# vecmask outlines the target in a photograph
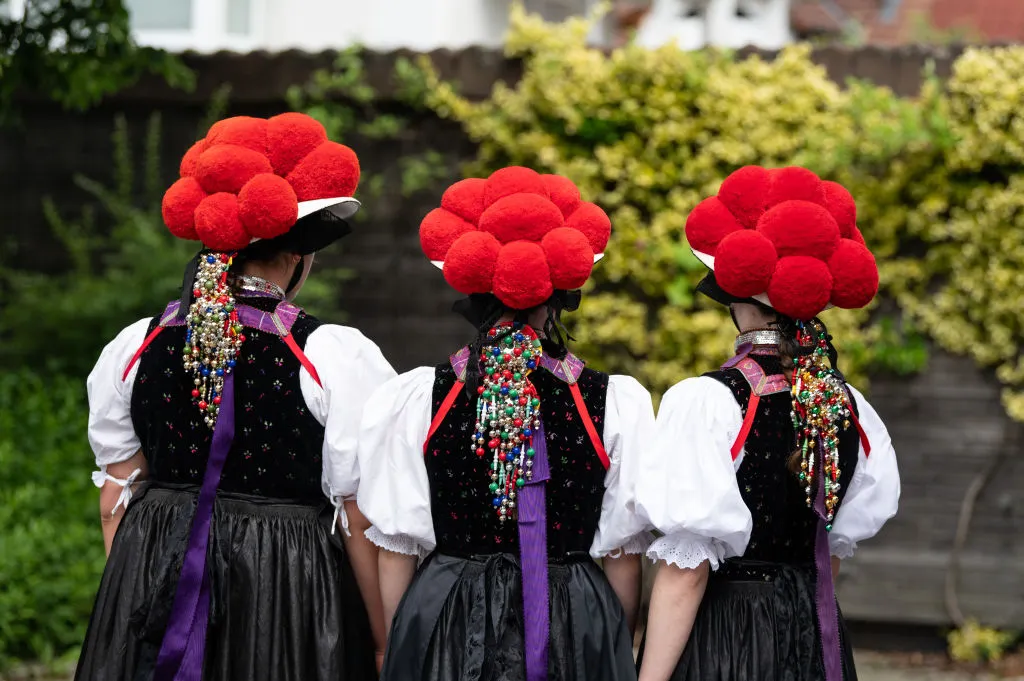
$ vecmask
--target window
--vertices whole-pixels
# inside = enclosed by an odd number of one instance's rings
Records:
[[[251,31],[251,5],[250,0],[227,0],[227,21],[226,28],[228,33],[233,35],[246,36],[250,35]]]
[[[124,0],[130,15],[133,33],[140,44],[162,48],[174,52],[190,50],[201,52],[214,52],[220,50],[229,50],[243,52],[257,48],[254,26],[258,26],[264,11],[265,0]]]
[[[138,31],[154,30],[160,31],[169,30],[190,30],[193,26],[191,0],[126,0],[125,6],[130,13],[132,25]]]

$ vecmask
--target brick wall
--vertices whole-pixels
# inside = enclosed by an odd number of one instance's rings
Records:
[[[890,426],[901,461],[904,493],[900,515],[843,570],[839,588],[846,612],[857,619],[946,625],[942,584],[962,499],[974,476],[1001,447],[1018,452],[1004,463],[977,505],[963,561],[960,589],[964,610],[996,624],[1024,625],[1024,463],[1018,454],[1024,444],[1005,441],[1010,425],[999,403],[997,383],[970,363],[935,351],[927,372],[911,380],[874,380],[871,399]],[[139,141],[149,115],[156,110],[163,112],[163,171],[172,179],[181,153],[192,142],[209,97],[222,82],[233,84],[231,114],[270,115],[284,110],[283,94],[289,85],[303,82],[314,69],[331,63],[331,54],[187,55],[200,80],[195,93],[172,92],[158,82],[146,81],[82,115],[70,115],[45,102],[23,99],[24,130],[0,132],[0,223],[23,263],[45,271],[62,267],[62,254],[53,252],[40,207],[43,197],[52,196],[62,210],[74,213],[86,199],[71,181],[76,172],[103,182],[110,181],[111,133],[114,114],[123,112]],[[341,292],[350,322],[376,341],[400,370],[436,362],[468,337],[471,328],[448,311],[455,296],[418,249],[417,225],[438,197],[426,195],[409,201],[392,194],[381,201],[367,201],[367,220],[326,258],[354,269],[356,277]],[[925,60],[934,58],[939,76],[948,74],[955,51],[896,50],[829,48],[816,51],[815,57],[838,83],[851,76],[873,80],[907,96],[916,94]],[[456,127],[423,116],[413,122],[409,138],[398,141],[351,140],[367,170],[385,173],[386,186],[398,186],[397,160],[428,146],[445,152],[449,180],[458,178],[460,162],[471,157],[474,149]],[[443,76],[457,80],[468,96],[485,97],[495,80],[515,81],[520,65],[490,51],[433,52],[432,56]],[[395,54],[370,54],[365,64],[371,81],[386,95]]]

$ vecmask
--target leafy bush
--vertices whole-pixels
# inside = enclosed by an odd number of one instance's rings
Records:
[[[11,18],[12,0],[0,0],[0,125],[18,119],[14,95],[26,91],[40,93],[57,102],[67,109],[81,111],[97,103],[106,95],[131,85],[146,73],[160,74],[172,86],[190,89],[194,86],[194,74],[183,65],[178,58],[161,50],[136,45],[131,33],[128,11],[123,0],[33,0],[23,4],[23,16]]]
[[[974,49],[961,56],[945,89],[928,73],[919,98],[898,98],[890,90],[854,80],[841,89],[811,60],[808,46],[786,47],[771,61],[724,52],[686,52],[671,44],[654,50],[632,45],[607,53],[587,47],[588,19],[553,25],[515,9],[506,54],[523,60],[523,77],[514,87],[496,83],[490,98],[476,103],[460,96],[453,85],[440,80],[425,57],[419,61],[428,83],[426,103],[440,115],[458,122],[480,147],[471,174],[484,175],[502,165],[521,164],[569,176],[610,214],[614,227],[607,257],[597,266],[584,304],[573,320],[585,354],[609,370],[633,374],[657,393],[684,377],[705,371],[729,352],[733,330],[723,309],[692,292],[704,269],[685,245],[685,218],[698,201],[715,192],[726,174],[743,165],[804,165],[849,187],[858,202],[858,223],[879,260],[883,296],[867,311],[830,311],[823,316],[838,340],[845,369],[861,376],[866,368],[909,374],[924,368],[927,339],[994,369],[1006,386],[1004,402],[1013,418],[1024,420],[1024,315],[1024,113],[1024,48]]]
[[[5,338],[0,350],[0,359],[9,365],[23,365],[82,377],[88,372],[103,346],[130,322],[159,313],[164,305],[180,291],[183,267],[195,250],[195,246],[174,238],[163,225],[159,205],[163,190],[158,161],[160,118],[157,113],[151,118],[146,135],[143,181],[137,182],[125,118],[117,117],[114,134],[114,187],[109,188],[79,175],[74,182],[100,204],[106,214],[101,222],[90,207],[86,207],[76,221],[65,220],[49,200],[43,207],[49,226],[70,257],[70,266],[58,274],[48,274],[10,269],[0,271],[9,294],[0,312],[0,334]],[[39,352],[39,339],[46,338],[46,352]],[[141,200],[135,195],[140,184]]]
[[[5,585],[0,591],[0,671],[17,660],[40,660],[49,663],[77,650],[84,636],[104,561],[96,495],[90,479],[93,460],[84,439],[87,415],[84,386],[78,380],[56,377],[45,379],[26,371],[0,372],[0,584]]]
[[[377,92],[367,81],[362,55],[365,48],[354,46],[339,52],[331,68],[316,70],[305,84],[292,86],[286,95],[292,109],[306,113],[321,122],[332,140],[358,147],[357,137],[375,140],[412,141],[409,118],[383,109]],[[421,153],[404,155],[398,162],[402,196],[407,197],[435,185],[439,179],[448,176],[448,167],[441,153],[431,148]],[[398,100],[414,112],[423,110],[426,83],[420,70],[406,58],[398,58],[392,75]],[[392,196],[385,190],[385,177],[380,174],[368,173],[364,170],[359,194],[373,201],[392,200]],[[374,211],[371,204],[355,218],[363,219]]]
[[[952,659],[959,662],[978,663],[987,663],[998,662],[1012,646],[1017,637],[1015,634],[981,626],[974,620],[968,620],[963,626],[950,632],[948,636],[949,654]]]

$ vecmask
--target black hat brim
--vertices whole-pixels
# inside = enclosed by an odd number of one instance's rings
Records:
[[[287,233],[274,238],[254,242],[240,253],[245,254],[285,252],[305,255],[317,252],[329,246],[350,233],[352,229],[348,221],[340,218],[330,210],[325,208],[299,219]]]
[[[721,288],[716,279],[713,270],[708,273],[696,286],[696,291],[723,305],[728,306],[735,303],[758,303],[752,298],[743,298],[732,295]]]

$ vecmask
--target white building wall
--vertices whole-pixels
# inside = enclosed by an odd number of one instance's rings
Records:
[[[189,49],[207,53],[223,49],[239,51],[300,49],[310,51],[340,49],[357,43],[371,49],[383,51],[404,48],[425,52],[440,48],[458,49],[471,46],[498,47],[503,43],[511,0],[124,0],[132,13],[139,42],[176,51]],[[653,0],[652,9],[637,31],[638,43],[653,47],[674,41],[685,49],[697,49],[710,45],[735,48],[751,45],[774,50],[792,41],[789,23],[790,0]],[[607,41],[606,32],[599,26],[591,37],[596,41]]]
[[[268,0],[267,30],[261,41],[270,50],[297,48],[313,51],[340,48],[358,43],[375,50],[407,48],[419,51],[427,51],[442,47],[457,49],[474,45],[501,46],[508,21],[509,1],[505,0]]]

